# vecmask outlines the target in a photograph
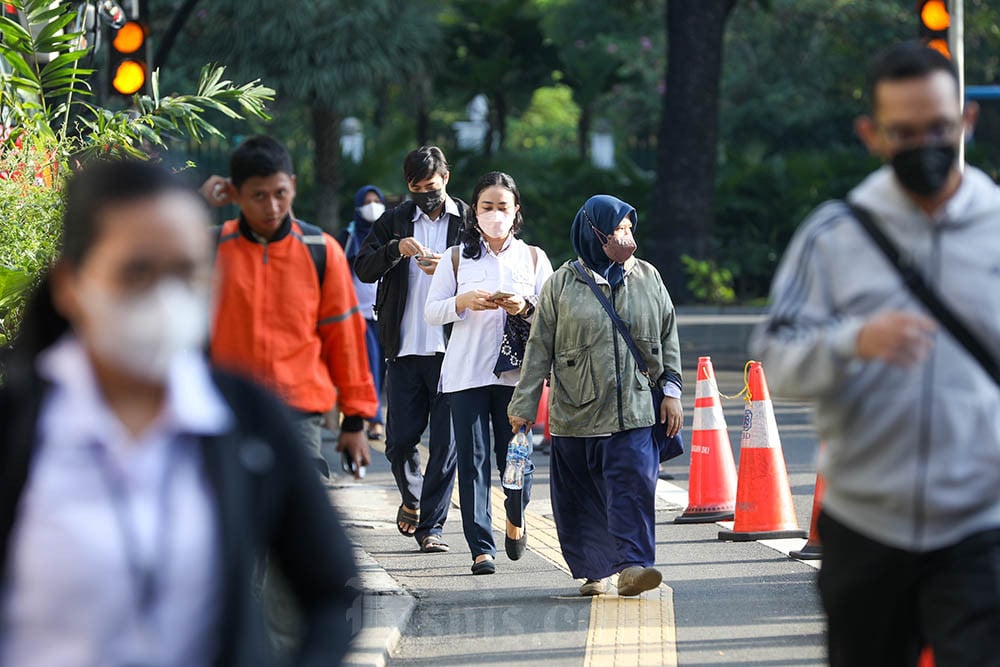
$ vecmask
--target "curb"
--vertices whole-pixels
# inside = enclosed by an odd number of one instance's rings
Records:
[[[362,630],[355,638],[342,664],[351,667],[386,667],[388,658],[397,646],[416,604],[415,598],[408,593],[367,553],[355,543],[355,557],[364,594]]]

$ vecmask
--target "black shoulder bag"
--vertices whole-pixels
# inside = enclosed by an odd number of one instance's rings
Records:
[[[877,225],[871,212],[864,208],[845,202],[854,216],[898,273],[906,286],[949,333],[977,362],[996,384],[1000,388],[1000,365],[985,345],[940,298],[916,267],[902,256],[898,248]]]
[[[630,351],[641,374],[645,376],[650,385],[650,391],[652,399],[654,415],[654,424],[652,428],[652,438],[658,449],[660,463],[664,462],[684,454],[683,441],[680,431],[673,437],[668,436],[665,428],[659,421],[661,405],[664,398],[664,392],[657,382],[649,376],[649,368],[624,322],[592,278],[580,264],[579,260],[574,260],[571,265],[580,277],[584,279],[607,313]]]

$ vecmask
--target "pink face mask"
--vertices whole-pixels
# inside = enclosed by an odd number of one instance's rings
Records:
[[[494,239],[499,239],[506,238],[512,228],[515,214],[498,210],[493,210],[482,213],[477,216],[477,223],[482,233],[487,236]]]

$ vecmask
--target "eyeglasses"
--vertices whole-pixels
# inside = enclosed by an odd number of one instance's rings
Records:
[[[878,131],[891,143],[900,146],[907,146],[925,144],[931,145],[952,143],[958,139],[964,128],[962,123],[952,120],[941,120],[921,128],[905,125],[888,125],[878,127]]]

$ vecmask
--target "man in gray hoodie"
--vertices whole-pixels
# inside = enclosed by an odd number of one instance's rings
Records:
[[[752,348],[765,365],[775,395],[815,401],[817,430],[827,446],[819,467],[828,484],[818,525],[824,553],[818,588],[828,617],[829,660],[833,666],[915,665],[922,646],[932,645],[939,665],[1000,665],[1000,390],[960,344],[929,315],[842,201],[823,203],[802,225],[788,247],[773,283],[769,319],[756,333]],[[875,58],[869,73],[870,115],[856,120],[856,131],[869,150],[887,163],[850,192],[847,201],[870,212],[877,225],[910,259],[945,303],[1000,357],[1000,190],[983,172],[957,161],[957,149],[976,119],[975,105],[961,106],[955,68],[949,60],[919,43],[898,44]]]

